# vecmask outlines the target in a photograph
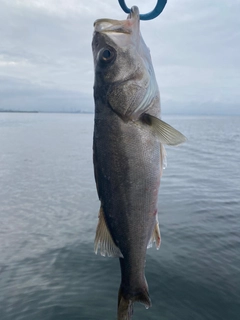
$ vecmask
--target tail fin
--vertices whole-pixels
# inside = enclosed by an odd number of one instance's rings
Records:
[[[133,303],[137,301],[143,303],[147,310],[151,305],[151,301],[148,292],[147,288],[147,284],[146,282],[146,287],[142,288],[141,292],[140,290],[133,296],[129,298],[125,298],[123,295],[122,287],[120,286],[118,298],[118,320],[131,320],[133,313]]]

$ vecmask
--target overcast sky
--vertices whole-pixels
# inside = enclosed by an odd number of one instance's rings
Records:
[[[125,19],[126,15],[120,7],[117,0],[0,0],[0,109],[55,111],[74,111],[79,110],[94,111],[92,92],[94,75],[91,46],[93,23],[96,19],[101,18]],[[163,114],[176,113],[240,114],[240,0],[169,0],[161,15],[154,20],[141,22],[141,29],[145,42],[150,48],[156,75],[160,90],[162,109]],[[137,5],[142,13],[150,11],[156,4],[156,0],[127,0],[127,6]]]

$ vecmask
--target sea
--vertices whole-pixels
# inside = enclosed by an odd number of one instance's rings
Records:
[[[94,180],[92,158],[93,114],[4,113],[0,113],[0,320],[113,320],[117,318],[117,300],[120,281],[119,259],[94,255],[93,245],[98,217],[99,203]],[[240,320],[240,116],[164,116],[163,120],[182,132],[189,140],[179,147],[167,147],[168,165],[162,176],[158,203],[159,219],[162,241],[160,249],[148,248],[146,262],[146,273],[152,305],[147,311],[141,303],[135,303],[133,320]]]

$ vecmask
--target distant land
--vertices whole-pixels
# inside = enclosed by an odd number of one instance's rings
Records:
[[[161,112],[162,116],[221,116],[240,116],[240,105],[230,105],[226,107],[222,105],[213,105],[209,107],[205,105],[195,107],[185,106],[180,105],[179,107],[169,106],[164,105]],[[85,109],[80,109],[68,107],[62,108],[64,107],[46,108],[42,107],[38,108],[36,107],[32,109],[28,108],[24,108],[18,109],[17,106],[15,110],[15,108],[4,109],[0,109],[0,113],[58,113],[69,114],[67,113],[76,114],[94,114],[94,108],[92,107],[87,110]]]
[[[35,111],[19,110],[1,110],[0,108],[0,113],[65,113],[82,114],[93,114],[93,112],[89,111]]]
[[[39,111],[29,111],[15,110],[0,110],[0,112],[5,113],[39,113]]]

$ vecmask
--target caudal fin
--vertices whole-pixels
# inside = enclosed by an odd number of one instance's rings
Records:
[[[144,304],[147,309],[151,306],[151,301],[148,292],[147,288],[147,284],[146,283],[146,287],[143,288],[131,297],[127,298],[123,296],[123,291],[121,286],[120,286],[118,298],[118,320],[130,320],[132,319],[133,311],[133,306],[134,302],[140,302]]]

